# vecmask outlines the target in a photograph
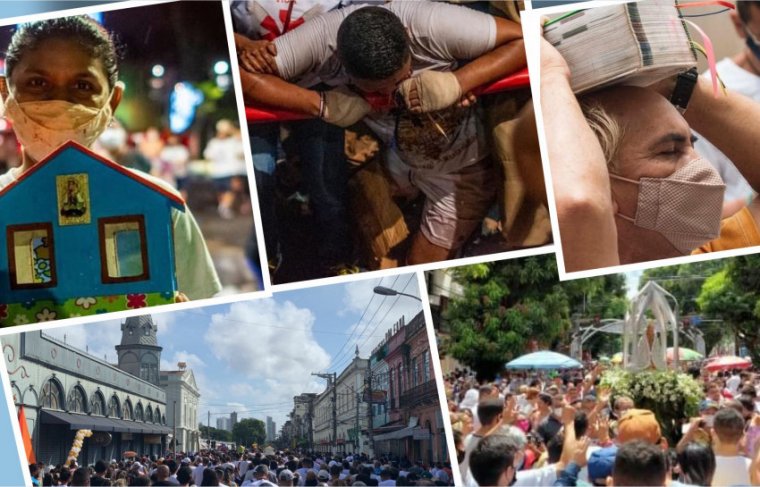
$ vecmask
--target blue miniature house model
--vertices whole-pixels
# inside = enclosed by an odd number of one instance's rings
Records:
[[[171,208],[184,211],[184,201],[175,193],[132,170],[123,167],[74,142],[67,142],[0,192],[0,233],[7,243],[0,246],[0,325],[23,324],[174,302],[177,289]]]

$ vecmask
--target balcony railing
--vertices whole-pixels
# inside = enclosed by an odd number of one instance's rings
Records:
[[[417,406],[438,402],[438,394],[435,380],[429,380],[429,381],[407,390],[400,395],[399,407],[404,408],[411,408]]]

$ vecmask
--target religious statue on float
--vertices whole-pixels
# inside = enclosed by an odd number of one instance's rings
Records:
[[[656,322],[650,319],[647,323],[646,327],[635,346],[635,352],[630,363],[629,368],[636,371],[647,370],[664,370],[667,368],[666,355],[666,336],[661,327],[656,326]]]
[[[675,361],[669,365],[666,356],[669,338],[675,351],[678,349],[678,328],[675,311],[675,303],[671,306],[669,299],[675,300],[670,294],[653,281],[649,281],[632,300],[623,327],[623,367],[633,372],[676,369],[679,364]]]

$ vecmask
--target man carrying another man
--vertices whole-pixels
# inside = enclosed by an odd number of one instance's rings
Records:
[[[276,55],[272,60],[270,46],[261,51],[260,74],[241,72],[244,96],[248,102],[291,111],[321,119],[344,128],[363,119],[385,144],[388,170],[401,191],[411,193],[417,188],[427,196],[420,231],[414,236],[407,260],[410,264],[443,260],[453,256],[479,224],[493,202],[499,176],[473,103],[472,90],[513,72],[526,64],[521,29],[516,23],[462,7],[430,2],[393,2],[379,7],[355,6],[330,12],[275,40]],[[404,101],[395,110],[375,109],[364,99],[366,95],[380,96],[390,101]],[[318,80],[336,88],[320,92],[299,87]]]

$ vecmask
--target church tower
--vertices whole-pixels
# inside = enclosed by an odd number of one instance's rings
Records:
[[[162,349],[157,343],[157,328],[150,315],[135,317],[129,317],[121,326],[122,336],[120,345],[115,346],[118,357],[118,368],[155,385],[159,387],[159,379],[160,357]]]

